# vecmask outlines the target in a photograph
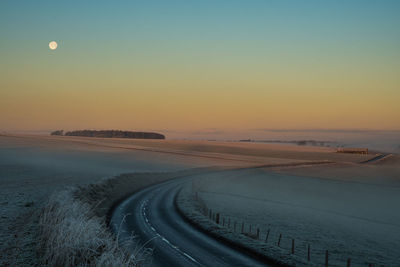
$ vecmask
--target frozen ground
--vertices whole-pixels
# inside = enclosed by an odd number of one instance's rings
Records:
[[[35,246],[37,215],[43,204],[51,193],[64,187],[91,183],[123,173],[142,172],[160,172],[180,170],[195,167],[200,167],[220,165],[227,166],[235,166],[267,164],[283,164],[317,160],[327,160],[341,162],[360,162],[372,156],[348,155],[340,155],[336,153],[332,153],[332,149],[320,148],[304,148],[266,144],[241,144],[225,142],[160,141],[122,140],[33,136],[16,136],[0,135],[0,266],[30,266],[35,265],[34,245]],[[239,178],[235,183],[227,180],[228,176],[212,178],[220,185],[227,184],[232,186],[232,192],[229,186],[229,193],[236,194],[242,189],[245,196],[249,192]],[[234,202],[224,195],[219,195],[229,203]],[[208,196],[218,196],[217,192],[209,191]],[[239,209],[236,213],[241,214],[243,210]],[[241,203],[240,197],[236,202]]]
[[[67,141],[67,142],[45,138],[31,137],[14,137],[0,136],[0,266],[35,266],[35,249],[38,212],[51,193],[64,187],[95,182],[121,173],[169,171],[220,164],[233,164],[228,161],[203,158],[187,157],[180,155],[158,153],[136,150],[128,150],[121,148],[110,148]]]
[[[248,224],[252,224],[253,234],[258,226],[261,230],[261,239],[265,239],[268,229],[270,229],[269,242],[277,244],[279,233],[283,236],[281,246],[289,251],[291,247],[291,239],[294,238],[296,243],[296,255],[306,259],[306,245],[311,244],[311,261],[323,264],[325,256],[325,250],[329,250],[329,262],[335,266],[344,266],[348,258],[352,258],[352,266],[367,266],[370,262],[378,266],[399,266],[400,260],[400,215],[398,208],[400,201],[400,166],[397,157],[388,160],[389,164],[382,163],[370,165],[352,164],[340,164],[320,166],[277,169],[273,171],[264,169],[252,169],[237,171],[231,171],[210,175],[197,182],[194,187],[200,192],[199,197],[203,199],[208,207],[234,222],[245,223],[248,232]]]

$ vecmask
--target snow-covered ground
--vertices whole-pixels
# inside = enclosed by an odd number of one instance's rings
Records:
[[[390,166],[343,165],[308,167],[284,169],[279,173],[264,169],[251,169],[236,171],[230,171],[209,175],[196,183],[195,187],[200,192],[199,197],[203,199],[208,207],[228,218],[239,223],[245,222],[247,232],[248,224],[252,224],[253,234],[257,226],[261,231],[261,239],[265,239],[268,229],[270,229],[269,242],[277,243],[279,234],[282,234],[281,247],[290,250],[293,237],[296,245],[296,254],[306,259],[307,245],[311,244],[311,258],[313,262],[324,263],[326,250],[329,251],[329,265],[345,266],[347,259],[352,258],[352,266],[367,266],[370,262],[377,266],[400,266],[400,215],[398,211],[400,202],[400,166],[396,163]]]

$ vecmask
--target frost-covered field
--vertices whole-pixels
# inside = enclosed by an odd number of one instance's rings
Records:
[[[345,164],[275,170],[282,173],[273,172],[263,169],[252,169],[226,172],[210,175],[196,183],[195,187],[208,207],[233,221],[240,223],[245,222],[245,230],[248,231],[248,225],[252,224],[253,233],[258,226],[261,231],[261,239],[265,239],[268,228],[270,233],[268,242],[277,243],[279,234],[282,234],[281,248],[289,250],[294,237],[296,246],[295,254],[307,259],[306,246],[311,244],[311,260],[322,265],[325,259],[325,250],[329,251],[329,265],[345,266],[347,259],[351,258],[353,266],[367,266],[370,262],[377,266],[400,266],[400,215],[399,211],[400,197],[400,167],[398,160],[389,164],[367,165]]]
[[[216,164],[216,159],[199,158],[193,157],[189,158],[182,155],[165,154],[136,150],[128,150],[122,146],[116,148],[105,147],[100,144],[87,144],[75,141],[36,136],[0,136],[0,266],[34,266],[38,264],[36,256],[37,232],[40,212],[50,195],[68,186],[82,185],[96,182],[108,177],[112,177],[121,173],[154,172],[160,172],[173,171]],[[219,160],[220,164],[227,165],[229,161]]]
[[[360,162],[372,156],[348,155],[334,153],[332,148],[303,147],[285,146],[270,144],[246,144],[229,142],[129,140],[16,135],[0,135],[0,266],[31,266],[35,264],[35,246],[37,242],[37,226],[39,213],[50,194],[68,186],[85,185],[123,173],[176,171],[196,167],[217,166],[251,166],[263,164],[283,164],[324,160],[333,161]],[[229,179],[236,176],[227,175],[210,179],[218,182],[211,191],[207,186],[202,189],[210,191],[206,194],[211,202],[215,198],[218,205],[225,203],[237,203],[237,217],[243,213],[242,207],[248,206],[241,196],[241,198],[219,194],[228,192],[232,194],[252,194],[252,184],[258,184],[250,179],[248,184],[238,183],[227,191],[214,191],[219,187],[224,190],[226,184],[235,185]],[[262,208],[257,208],[256,200],[251,206],[255,214]],[[274,206],[271,205],[270,216],[275,218]],[[259,198],[262,194],[255,192],[252,198]],[[256,182],[263,175],[255,175]],[[243,181],[241,177],[235,177],[236,181]]]

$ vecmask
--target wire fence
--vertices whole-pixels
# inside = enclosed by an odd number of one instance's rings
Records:
[[[295,237],[286,236],[278,229],[274,229],[268,225],[253,224],[245,219],[232,216],[208,207],[197,191],[192,188],[193,198],[197,203],[200,211],[203,215],[221,227],[228,229],[233,233],[245,236],[257,242],[275,246],[293,255],[303,258],[306,262],[318,264],[320,266],[337,266],[338,262],[342,263],[338,266],[345,266],[349,267],[354,266],[366,266],[370,267],[383,266],[372,263],[362,263],[353,261],[351,257],[345,257],[336,250],[330,251],[327,249],[322,249],[312,245],[311,243]],[[341,259],[335,258],[335,264],[332,264],[332,260],[334,256],[340,256]]]

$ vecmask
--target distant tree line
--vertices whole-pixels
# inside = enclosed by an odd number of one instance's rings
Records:
[[[51,131],[51,135],[57,135],[62,136],[64,131],[62,130],[57,130],[52,132]]]
[[[245,139],[241,139],[243,140],[239,140],[239,142],[250,142],[269,143],[278,143],[291,144],[295,144],[301,146],[324,146],[328,147],[335,146],[339,145],[335,142],[331,141],[326,141],[306,140],[294,140],[290,141],[282,140],[257,140]]]
[[[165,139],[165,136],[161,134],[152,132],[135,132],[131,131],[111,130],[78,130],[74,131],[70,131],[65,133],[65,136],[78,136],[89,137],[112,138],[122,138],[143,139]],[[51,133],[51,135],[63,135],[63,130],[59,130]]]

